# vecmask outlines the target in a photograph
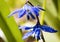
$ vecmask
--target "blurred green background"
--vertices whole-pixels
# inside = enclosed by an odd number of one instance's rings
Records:
[[[18,25],[21,24],[22,22],[19,23],[19,20],[21,19],[15,17],[18,17],[15,14],[14,17],[10,17],[9,19],[8,16],[10,14],[10,12],[12,12],[13,10],[15,10],[15,9],[20,9],[21,7],[23,7],[24,4],[25,4],[26,0],[0,0],[0,28],[3,32],[5,36],[5,39],[4,40],[6,40],[5,42],[24,42],[24,40],[22,40],[22,35],[19,29],[18,29]],[[46,22],[47,25],[52,26],[53,28],[56,29],[58,32],[57,33],[46,33],[46,32],[43,32],[44,35],[44,38],[45,38],[46,42],[60,42],[60,0],[46,0],[46,8],[45,9],[46,11],[45,12],[44,20]],[[44,0],[29,0],[33,5],[40,5],[41,7],[43,6],[43,2]],[[39,14],[42,15],[42,14]],[[25,22],[25,21],[22,21]],[[23,19],[24,20],[24,19]],[[1,34],[1,33],[0,34]]]

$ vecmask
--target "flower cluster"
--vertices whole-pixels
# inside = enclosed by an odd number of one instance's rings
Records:
[[[22,7],[24,8],[18,9],[10,13],[8,17],[9,17],[17,13],[18,13],[18,18],[20,18],[24,16],[26,13],[28,21],[29,20],[31,15],[32,19],[36,19],[35,18],[33,14],[36,14],[34,15],[39,16],[39,11],[41,10],[45,10],[38,6],[32,6],[28,4],[26,4]]]
[[[58,31],[56,30],[55,30],[52,28],[46,25],[41,25],[39,22],[39,18],[38,18],[40,10],[45,10],[43,9],[42,8],[38,6],[34,6],[30,4],[28,4],[26,3],[23,7],[23,8],[16,10],[12,12],[11,13],[9,16],[9,17],[17,13],[18,13],[18,18],[20,18],[24,16],[26,14],[28,20],[29,20],[31,16],[33,20],[34,19],[35,19],[34,15],[32,14],[35,14],[37,19],[37,21],[36,25],[32,27],[20,26],[19,29],[27,30],[32,29],[30,32],[26,33],[23,37],[23,39],[25,39],[32,35],[33,33],[35,37],[38,41],[40,39],[41,31],[44,30],[42,31],[53,33]],[[34,34],[34,33],[35,33],[36,34]]]
[[[25,39],[32,35],[33,33],[35,37],[38,41],[40,39],[41,31],[42,30],[46,32],[48,32],[53,33],[58,31],[56,30],[55,30],[52,28],[46,25],[40,25],[40,23],[38,21],[37,23],[34,27],[30,27],[22,26],[18,28],[20,29],[27,30],[32,29],[32,31],[25,34],[23,38],[24,39]],[[34,34],[34,33],[35,33],[36,34]]]

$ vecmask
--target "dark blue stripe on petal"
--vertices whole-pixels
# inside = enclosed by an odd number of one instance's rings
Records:
[[[26,10],[20,10],[19,14],[18,15],[19,18],[23,17],[26,13]]]
[[[37,9],[33,8],[32,8],[34,12],[36,15],[37,16],[39,16],[39,11]]]
[[[41,26],[38,20],[37,23],[34,27],[35,28],[41,28]]]
[[[29,11],[29,15],[33,18],[31,19],[35,19],[34,15],[30,12]]]
[[[52,28],[48,26],[44,25],[43,25],[41,29],[44,31],[52,33],[57,32],[57,30],[55,30]]]
[[[32,27],[20,26],[19,29],[26,30],[32,29]]]
[[[29,21],[30,18],[29,14],[27,14],[27,18]]]
[[[25,30],[33,29],[32,28],[32,27],[26,27]]]
[[[38,35],[37,38],[37,40],[40,40],[40,35]]]
[[[38,10],[35,9],[35,7],[29,7],[29,10],[34,14],[37,16],[39,16],[39,14]]]
[[[35,37],[38,41],[40,38],[40,29],[36,28],[35,35]]]
[[[38,7],[37,9],[35,6],[35,9],[38,13],[40,11]]]

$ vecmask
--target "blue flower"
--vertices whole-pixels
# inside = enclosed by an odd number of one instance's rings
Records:
[[[37,21],[37,23],[34,27],[30,27],[22,26],[18,28],[20,29],[27,30],[32,29],[30,32],[26,33],[23,37],[23,39],[25,39],[32,35],[33,33],[34,35],[37,40],[39,40],[40,39],[41,31],[42,30],[46,32],[54,33],[58,31],[56,30],[55,30],[52,28],[46,25],[40,25]],[[36,34],[34,34],[34,33],[35,33]]]
[[[20,18],[24,16],[26,14],[28,19],[30,19],[30,15],[34,20],[35,18],[33,14],[36,14],[34,15],[39,16],[39,11],[41,10],[45,10],[38,6],[32,6],[28,4],[26,4],[20,9],[18,9],[10,13],[8,17],[9,17],[17,13],[18,13],[18,18]]]

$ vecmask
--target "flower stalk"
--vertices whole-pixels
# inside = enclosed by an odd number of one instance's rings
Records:
[[[40,13],[42,14],[41,19],[40,21],[42,22],[39,22],[39,17],[37,15],[36,17],[39,24],[41,23],[41,26],[43,24],[44,16],[45,11],[44,13],[44,11]],[[44,35],[43,37],[43,32],[41,30],[41,37],[43,41],[44,42],[45,42]],[[46,0],[44,0],[43,7],[44,9],[45,7]],[[27,3],[28,3],[32,6],[33,6],[35,5],[31,4],[28,0]],[[37,42],[38,42],[37,38],[36,41]]]
[[[45,42],[44,35],[43,37],[43,32],[41,30],[41,37],[43,41],[44,42]],[[38,23],[40,24],[38,16],[36,16],[37,18]]]

